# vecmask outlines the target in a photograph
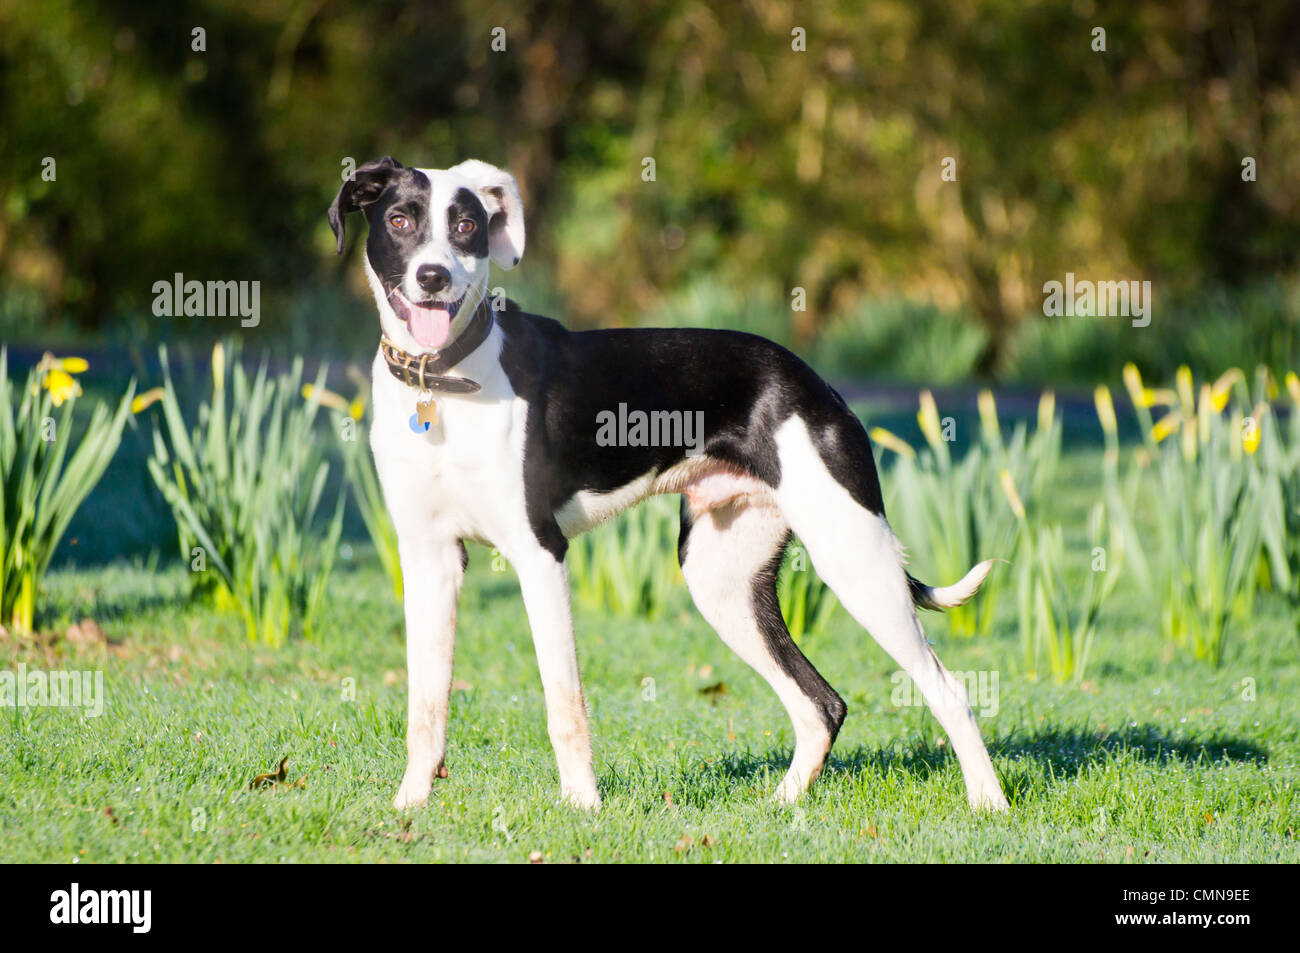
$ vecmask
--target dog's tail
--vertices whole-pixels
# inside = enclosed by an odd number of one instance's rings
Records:
[[[943,587],[932,587],[907,574],[907,580],[913,602],[919,608],[938,610],[959,606],[968,600],[977,592],[997,560],[989,559],[976,564],[958,583]]]

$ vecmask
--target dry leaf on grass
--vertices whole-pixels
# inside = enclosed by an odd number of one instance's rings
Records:
[[[307,775],[303,776],[294,782],[286,784],[287,776],[287,765],[290,757],[286,755],[281,761],[276,772],[257,775],[249,784],[249,790],[269,788],[300,789],[305,787]]]
[[[107,642],[104,632],[95,620],[91,618],[83,618],[80,623],[76,623],[69,627],[65,634],[65,639],[71,643],[81,645],[101,645]]]

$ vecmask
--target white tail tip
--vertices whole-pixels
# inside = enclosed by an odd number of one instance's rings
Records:
[[[963,578],[954,584],[943,587],[931,587],[908,576],[909,585],[915,604],[921,608],[940,610],[959,606],[975,595],[993,567],[997,559],[987,559],[972,567]]]

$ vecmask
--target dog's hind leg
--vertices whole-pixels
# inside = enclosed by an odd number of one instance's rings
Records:
[[[726,644],[770,684],[785,707],[794,725],[796,742],[793,760],[775,795],[777,799],[788,803],[796,800],[819,774],[847,711],[843,701],[800,651],[788,632],[777,601],[776,577],[790,532],[778,510],[769,503],[732,502],[693,517],[684,500],[678,552],[684,576],[695,603]]]
[[[923,634],[903,565],[901,547],[883,516],[865,507],[828,470],[802,421],[796,416],[784,423],[776,435],[782,474],[776,497],[783,513],[808,550],[814,568],[845,606],[915,683],[950,740],[961,766],[970,803],[976,809],[1005,810],[1007,803],[971,709],[965,687],[943,667]],[[858,439],[854,432],[837,433],[839,441]]]

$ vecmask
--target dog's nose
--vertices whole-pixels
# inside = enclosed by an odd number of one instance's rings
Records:
[[[423,264],[417,269],[416,278],[417,284],[426,292],[431,294],[439,292],[448,286],[451,280],[450,272],[446,267],[436,264]]]

